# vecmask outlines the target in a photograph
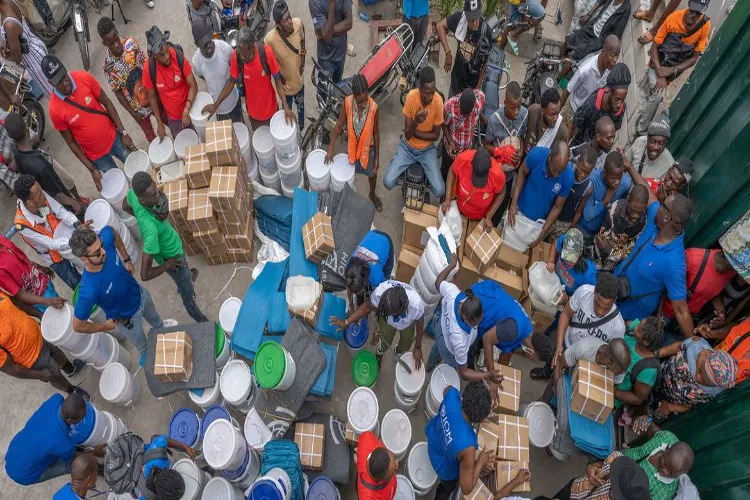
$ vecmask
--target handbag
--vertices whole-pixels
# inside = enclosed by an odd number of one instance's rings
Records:
[[[615,276],[617,281],[617,301],[625,301],[623,300],[633,301],[662,292],[659,290],[637,295],[631,297],[631,286],[628,278],[624,275],[638,255],[646,245],[650,243],[650,239],[642,244],[635,252],[630,255],[628,260],[622,269],[619,275]]]

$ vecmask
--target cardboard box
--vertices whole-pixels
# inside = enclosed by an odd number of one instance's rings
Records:
[[[167,382],[188,381],[192,374],[192,341],[189,335],[183,331],[179,331],[157,335],[155,356],[154,375],[163,382]]]
[[[453,280],[454,284],[463,290],[472,286],[479,280],[484,278],[473,263],[468,259],[464,259],[460,265],[459,263],[459,268]]]
[[[545,333],[552,325],[554,321],[554,318],[534,309],[530,297],[526,297],[520,302],[531,321],[535,332],[538,333]]]
[[[398,258],[395,279],[405,283],[409,283],[416,271],[423,250],[409,245],[402,245]]]
[[[219,223],[222,224],[228,228],[232,228],[234,226],[238,226],[242,229],[237,233],[232,234],[242,234],[249,211],[245,206],[238,210],[214,210]]]
[[[208,196],[208,188],[204,188],[190,191],[189,195],[187,223],[189,227],[193,232],[208,231],[214,229],[218,229],[218,226],[213,209]]]
[[[226,246],[225,240],[223,235],[219,232],[218,228],[205,231],[193,232],[192,235],[197,244],[204,248],[214,247],[219,245]]]
[[[612,372],[606,368],[586,360],[580,360],[575,368],[571,382],[572,397],[569,405],[573,411],[585,417],[600,423],[604,423],[614,408],[614,384]]]
[[[426,230],[428,227],[437,226],[437,215],[431,214],[409,209],[404,209],[404,219],[402,245],[403,243],[422,249],[424,249],[429,240],[429,236]]]
[[[527,418],[508,415],[499,415],[498,422],[498,445],[496,455],[496,460],[524,461],[529,462],[529,423]]]
[[[524,462],[514,461],[500,461],[496,463],[496,473],[497,487],[502,488],[513,480],[521,469],[529,469],[528,461]],[[531,492],[530,482],[528,481],[519,485],[512,490],[515,493]]]
[[[237,139],[234,132],[231,120],[223,120],[221,121],[209,122],[206,127],[206,154],[212,167],[225,166],[237,166],[240,161],[241,156]]]
[[[253,254],[252,250],[235,250],[229,249],[227,252],[228,257],[231,262],[240,263],[253,263]]]
[[[184,160],[186,163],[188,159],[196,156],[200,156],[205,155],[206,146],[203,142],[199,144],[195,144],[185,148]]]
[[[297,316],[304,320],[309,325],[314,328],[317,322],[318,316],[322,307],[323,295],[322,288],[318,299],[314,305],[310,308],[302,310],[296,310],[288,309],[293,316]]]
[[[521,371],[496,362],[494,366],[496,370],[503,374],[504,379],[501,385],[500,393],[497,404],[494,409],[495,412],[509,415],[513,415],[517,413],[520,405],[521,383]]]
[[[529,262],[529,257],[527,253],[520,252],[506,245],[501,245],[495,261],[496,266],[517,275],[522,275],[523,270],[527,269]]]
[[[467,236],[464,252],[464,261],[469,260],[480,273],[484,273],[487,268],[494,263],[497,252],[499,251],[502,240],[497,230],[493,228],[487,233],[481,224],[477,224]]]
[[[228,234],[224,236],[228,249],[239,251],[252,251],[253,247],[254,229],[254,225],[251,217],[248,216],[244,224],[243,223],[244,229],[241,234]]]
[[[353,429],[349,423],[347,421],[345,429],[345,440],[351,445],[356,445],[358,441],[359,436]]]
[[[219,230],[225,235],[239,235],[244,233],[246,228],[245,222],[231,223],[224,223],[219,219],[218,224]]]
[[[187,226],[188,203],[189,195],[187,179],[180,179],[166,183],[162,186],[162,190],[167,198],[169,203],[169,217],[170,221],[175,227],[179,225]]]
[[[548,262],[552,260],[554,256],[555,250],[553,245],[545,242],[541,242],[540,244],[535,247],[530,249],[529,254],[529,259],[528,266],[535,262],[540,261]]]
[[[302,468],[318,471],[323,470],[323,458],[325,431],[323,424],[297,423],[295,427],[295,434],[294,441],[298,446]]]
[[[206,155],[196,155],[185,159],[185,172],[187,181],[190,189],[198,189],[207,187],[210,185],[211,175],[211,166]]]
[[[462,495],[463,500],[493,500],[494,495],[488,487],[483,483],[481,479],[477,479],[477,481],[471,493],[467,495]]]
[[[247,180],[239,175],[239,169],[235,166],[221,166],[212,168],[209,190],[209,198],[215,210],[228,211],[245,211],[246,188]]]
[[[489,420],[485,420],[480,425],[479,432],[477,433],[478,443],[477,456],[482,450],[487,450],[496,455],[500,435],[499,432],[499,425]]]
[[[218,265],[227,264],[232,262],[229,257],[228,253],[217,253],[215,254],[204,254],[204,258],[209,265]]]
[[[189,256],[196,255],[201,253],[201,248],[192,236],[192,232],[189,231],[185,233],[179,233],[183,243],[183,251]]]
[[[528,289],[528,272],[525,268],[521,275],[512,274],[511,272],[497,267],[493,265],[485,273],[486,277],[490,278],[496,281],[513,297],[518,300],[524,295]]]
[[[303,242],[307,259],[315,263],[320,264],[329,255],[334,251],[335,247],[331,219],[328,215],[318,211],[302,228]]]

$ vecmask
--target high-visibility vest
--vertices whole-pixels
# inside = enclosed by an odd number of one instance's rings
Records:
[[[368,113],[362,132],[358,140],[354,131],[353,118],[353,114],[355,110],[354,95],[346,96],[344,104],[344,109],[347,117],[348,145],[348,156],[350,164],[354,164],[356,160],[359,160],[363,170],[368,169],[368,164],[370,151],[373,146],[373,136],[375,116],[378,107],[374,100],[368,97],[369,100]]]
[[[48,214],[46,220],[52,230],[50,230],[43,224],[32,224],[24,215],[19,206],[17,208],[14,223],[22,238],[27,244],[41,255],[47,253],[55,264],[62,261],[63,257],[56,251],[48,248],[46,252],[39,252],[33,244],[29,240],[25,238],[22,232],[24,227],[31,229],[31,230],[54,239],[54,232],[61,221],[54,214],[47,200],[44,201],[48,210]]]

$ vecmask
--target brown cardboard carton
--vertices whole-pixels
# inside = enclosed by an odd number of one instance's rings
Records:
[[[179,233],[183,243],[183,251],[189,256],[199,254],[201,253],[201,247],[195,240],[192,235],[192,232],[188,231],[184,233]]]
[[[431,214],[409,209],[404,209],[404,220],[402,244],[408,244],[412,246],[424,249],[429,240],[429,236],[426,230],[429,227],[437,225],[437,216]]]
[[[206,147],[204,143],[196,144],[185,148],[184,161],[186,162],[190,157],[205,155],[205,149]]]
[[[528,462],[510,461],[497,461],[496,466],[497,487],[502,488],[513,480],[521,469],[529,469]],[[512,490],[515,493],[531,492],[530,482],[528,481],[519,485]]]
[[[529,266],[535,262],[539,261],[548,262],[553,259],[555,250],[553,245],[549,243],[541,242],[536,246],[530,249],[529,253],[530,255],[528,264]]]
[[[179,225],[183,226],[187,225],[188,204],[189,194],[187,181],[185,178],[173,181],[167,183],[162,186],[162,190],[167,198],[169,203],[169,218],[171,223],[176,227]]]
[[[303,242],[307,259],[318,264],[334,251],[335,246],[330,216],[318,211],[302,228]]]
[[[210,183],[211,175],[211,166],[206,155],[196,155],[185,159],[185,172],[188,184],[191,189],[198,189],[208,187]]]
[[[252,250],[236,250],[228,249],[227,254],[230,262],[241,263],[253,263],[253,254]]]
[[[571,382],[571,390],[572,394],[570,406],[573,411],[585,417],[600,423],[604,423],[614,408],[614,384],[612,372],[606,368],[586,360],[580,360],[575,368]]]
[[[469,260],[480,273],[484,273],[487,268],[493,263],[502,241],[500,236],[496,229],[492,228],[490,232],[485,231],[483,225],[477,224],[472,231],[467,237],[464,252],[464,261]]]
[[[212,168],[209,190],[209,197],[215,210],[228,211],[244,211],[246,207],[245,205],[246,191],[246,178],[239,176],[239,169],[234,166],[221,166]]]
[[[406,283],[409,283],[416,271],[423,250],[421,249],[407,245],[402,245],[398,258],[396,270],[396,280]]]
[[[231,250],[244,251],[252,251],[254,234],[254,225],[251,217],[248,216],[244,224],[244,231],[240,234],[237,235],[233,234],[229,234],[225,235],[225,240],[229,249]]]
[[[218,227],[214,212],[208,196],[208,188],[204,188],[190,191],[189,195],[187,223],[190,229],[194,232],[206,231],[219,228]]]
[[[494,409],[495,412],[509,415],[513,415],[518,412],[520,403],[521,385],[521,371],[499,363],[494,363],[495,370],[499,371],[503,375],[504,379],[501,385],[500,394],[496,405]]]
[[[495,455],[497,450],[499,438],[499,425],[489,420],[485,420],[480,425],[479,431],[477,435],[478,440],[477,457],[481,451],[486,450]]]
[[[498,444],[496,456],[496,460],[524,461],[529,462],[529,424],[526,418],[508,415],[499,415],[498,422]]]
[[[209,122],[206,127],[206,155],[213,167],[224,166],[237,166],[240,161],[241,156],[238,141],[234,133],[231,120],[223,120],[221,121]]]
[[[215,211],[219,224],[231,229],[234,226],[239,226],[244,227],[249,211],[245,208],[238,210],[215,210]],[[233,234],[239,234],[243,231],[238,232]]]
[[[520,302],[531,321],[535,332],[538,333],[545,333],[554,322],[554,318],[534,309],[530,297],[526,297]]]
[[[188,381],[192,374],[192,341],[189,335],[183,331],[157,334],[155,356],[154,375],[159,379],[164,382]]]
[[[437,219],[440,208],[439,206],[434,205],[425,204],[422,208],[421,212],[428,215],[436,218]]]
[[[495,259],[496,266],[517,275],[521,275],[524,269],[528,268],[529,257],[527,253],[520,252],[506,245],[501,245],[500,249]]]
[[[462,494],[462,498],[465,500],[492,500],[494,496],[490,489],[483,483],[481,479],[477,479],[477,481],[471,493],[467,495]]]
[[[245,221],[240,222],[236,223],[225,223],[219,218],[218,225],[219,229],[225,236],[232,235],[240,235],[244,233],[246,228]]]
[[[345,429],[345,440],[351,445],[356,445],[358,441],[359,436],[353,429],[349,423],[347,422]]]
[[[517,300],[523,296],[528,288],[528,271],[524,269],[522,275],[513,274],[509,271],[491,265],[485,273],[486,277],[490,278],[498,282],[504,289],[508,293]]]
[[[298,446],[302,468],[318,471],[323,470],[323,457],[325,430],[323,424],[301,423],[297,423],[295,427],[295,434],[294,441]]]
[[[225,251],[224,253],[204,254],[204,258],[209,265],[218,265],[227,264],[231,262],[229,255]]]
[[[205,231],[193,232],[192,235],[197,244],[204,248],[214,247],[220,245],[226,245],[223,235],[219,232],[218,228]]]
[[[304,320],[307,324],[314,328],[315,328],[320,310],[322,306],[323,296],[322,290],[315,304],[310,308],[302,310],[296,310],[288,309],[293,316],[297,316]]]
[[[483,278],[483,276],[477,269],[470,259],[464,258],[463,262],[459,266],[459,268],[453,280],[454,284],[462,290],[470,287],[475,284],[478,280]]]

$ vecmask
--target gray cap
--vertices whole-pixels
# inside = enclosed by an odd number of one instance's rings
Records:
[[[669,113],[668,109],[664,109],[662,112],[653,119],[648,128],[647,135],[652,136],[659,136],[667,138],[671,138],[671,131],[670,126]]]
[[[170,32],[166,31],[162,32],[157,26],[153,25],[150,29],[145,32],[147,43],[147,50],[149,54],[155,54],[160,52],[162,47],[164,43],[168,41],[170,37]]]

